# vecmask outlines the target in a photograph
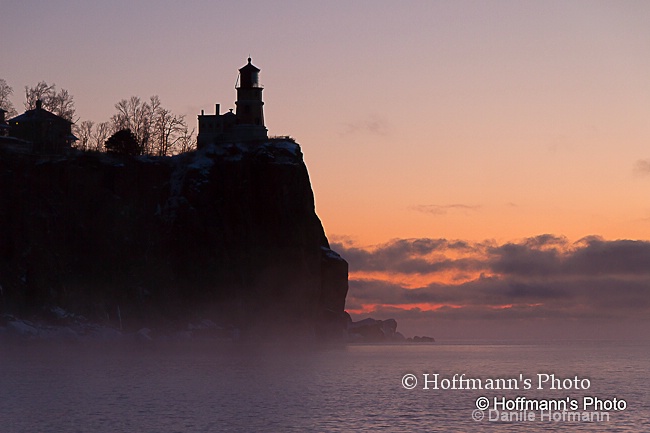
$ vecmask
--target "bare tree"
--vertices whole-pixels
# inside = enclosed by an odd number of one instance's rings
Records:
[[[75,134],[78,139],[74,146],[78,149],[85,151],[91,150],[92,143],[91,145],[94,123],[94,122],[87,120],[79,123],[76,129]]]
[[[52,97],[49,103],[49,110],[58,115],[72,122],[75,122],[74,118],[76,111],[74,104],[73,97],[67,90],[62,89]]]
[[[77,149],[85,151],[95,151],[100,152],[105,150],[104,146],[107,139],[111,136],[112,130],[109,122],[96,123],[92,121],[83,121],[76,125],[75,135],[77,136],[78,140],[75,146]]]
[[[7,118],[11,118],[17,115],[17,112],[14,107],[13,104],[9,98],[13,93],[13,88],[7,84],[6,79],[0,79],[0,108],[5,110]]]
[[[74,104],[73,96],[67,90],[63,89],[57,92],[55,84],[49,85],[43,80],[33,87],[25,86],[25,109],[30,110],[36,108],[36,101],[41,100],[43,108],[71,122],[75,121],[74,119],[76,111]]]
[[[183,131],[187,129],[183,116],[176,115],[167,109],[160,107],[154,112],[153,131],[153,154],[160,156],[166,156],[172,154],[179,140],[181,139]]]
[[[135,137],[141,149],[147,152],[149,143],[151,119],[151,108],[149,104],[143,101],[137,96],[133,96],[129,99],[123,99],[116,104],[117,114],[113,115],[111,119],[112,126],[114,131],[129,129]]]
[[[194,128],[190,131],[186,124],[176,144],[175,150],[174,148],[171,153],[183,153],[192,151],[196,149],[197,143]]]
[[[33,87],[25,86],[25,101],[24,105],[26,110],[33,110],[36,106],[36,102],[40,99],[43,103],[43,107],[47,109],[49,105],[49,100],[53,98],[56,93],[55,89],[55,85],[49,85],[44,81],[40,81],[37,85]]]
[[[111,119],[113,131],[128,129],[133,133],[143,153],[160,156],[167,156],[177,153],[182,149],[192,148],[192,141],[193,131],[189,132],[184,116],[175,114],[170,110],[163,107],[159,97],[155,95],[150,97],[148,101],[144,101],[136,96],[119,101],[115,106],[117,113]]]
[[[91,138],[91,150],[97,151],[101,151],[105,150],[104,145],[106,141],[111,134],[111,126],[109,122],[100,122],[102,123],[96,124]]]

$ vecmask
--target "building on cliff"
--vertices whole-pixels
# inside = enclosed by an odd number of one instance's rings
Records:
[[[70,149],[73,142],[77,140],[72,131],[72,122],[49,111],[43,108],[41,100],[37,100],[35,108],[26,112],[7,121],[9,129],[8,134],[10,138],[20,140],[27,146],[31,146],[31,151],[36,153],[55,154],[64,153]]]
[[[247,142],[268,139],[267,130],[264,124],[262,92],[263,88],[259,82],[259,75],[260,69],[252,65],[250,56],[246,65],[239,69],[239,75],[236,87],[237,92],[236,109],[235,114],[232,110],[220,115],[220,104],[216,104],[215,115],[206,115],[203,110],[198,117],[198,128],[197,147],[201,148],[210,144],[241,142]]]

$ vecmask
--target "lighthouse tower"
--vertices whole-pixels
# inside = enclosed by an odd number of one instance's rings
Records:
[[[263,89],[259,82],[259,69],[250,63],[252,59],[248,58],[248,63],[243,67],[239,69],[239,74],[237,87],[236,114],[232,109],[224,114],[220,114],[220,104],[215,105],[215,114],[206,114],[203,109],[198,117],[198,126],[197,147],[201,148],[210,144],[265,141],[268,137],[267,130],[264,124],[262,93]]]
[[[245,140],[267,139],[267,130],[264,124],[263,105],[262,94],[263,88],[259,83],[259,74],[260,70],[251,63],[250,56],[246,65],[239,69],[239,77],[237,90],[236,111],[236,130],[239,137]]]

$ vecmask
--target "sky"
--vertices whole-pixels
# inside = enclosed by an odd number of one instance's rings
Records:
[[[224,109],[234,108],[236,73],[250,54],[264,84],[265,121],[271,135],[292,135],[301,145],[315,194],[316,209],[332,245],[350,262],[350,288],[347,307],[354,317],[396,318],[404,334],[424,334],[444,338],[486,338],[502,336],[540,337],[646,335],[650,323],[650,253],[650,3],[643,1],[276,1],[66,1],[4,0],[0,8],[0,77],[14,88],[13,103],[21,111],[25,86],[44,80],[73,94],[80,120],[107,121],[120,98],[159,96],[164,105],[194,124],[201,109],[212,114],[216,102]]]

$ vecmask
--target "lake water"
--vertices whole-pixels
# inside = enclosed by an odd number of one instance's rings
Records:
[[[0,432],[95,432],[339,432],[362,431],[415,432],[517,431],[603,431],[631,432],[650,431],[650,397],[647,390],[650,377],[650,346],[644,343],[580,343],[522,344],[358,345],[335,349],[299,350],[287,346],[273,350],[244,347],[211,348],[207,344],[154,344],[141,347],[126,346],[30,344],[3,348],[0,357]],[[495,421],[494,400],[504,396],[514,403],[519,396],[531,400],[576,400],[582,405],[584,396],[625,403],[625,410],[607,410],[609,420],[588,422],[562,418],[562,411],[549,411],[545,420],[540,411],[533,411],[534,420]],[[440,389],[452,383],[454,374],[480,379],[483,387],[491,378],[512,379],[521,389],[506,390]],[[551,390],[546,382],[538,391],[538,374],[552,374],[575,385],[575,377],[590,389]],[[483,419],[475,412],[477,397],[487,397],[491,407],[482,412]],[[413,374],[417,382],[413,390],[404,388],[415,384],[407,374]],[[433,374],[438,374],[438,389],[434,389]],[[532,382],[530,389],[523,389],[527,378]],[[515,414],[522,411],[500,411]]]

